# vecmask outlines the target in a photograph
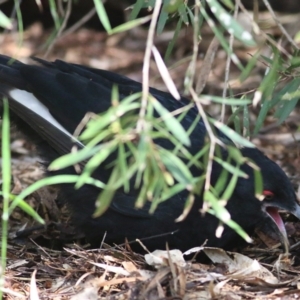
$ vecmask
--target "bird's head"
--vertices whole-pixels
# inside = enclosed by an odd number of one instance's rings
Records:
[[[232,219],[241,220],[245,223],[245,227],[250,225],[245,222],[252,222],[254,227],[261,226],[263,231],[270,236],[274,235],[278,237],[287,251],[289,244],[284,224],[278,210],[289,212],[300,219],[300,206],[298,202],[291,182],[281,168],[274,162],[269,159],[261,152],[257,149],[251,148],[245,148],[241,150],[244,157],[250,158],[260,169],[263,181],[263,188],[262,197],[259,199],[255,197],[254,186],[254,176],[253,169],[247,164],[243,165],[241,169],[248,174],[248,179],[240,178],[232,197],[233,201],[229,201],[227,209],[232,213]]]

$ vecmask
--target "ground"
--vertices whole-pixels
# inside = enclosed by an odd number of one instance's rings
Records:
[[[257,232],[254,243],[241,250],[246,257],[236,254],[228,256],[220,250],[214,249],[205,250],[207,254],[215,263],[200,264],[193,260],[185,262],[181,253],[176,253],[172,256],[165,253],[159,253],[155,266],[151,265],[149,258],[132,252],[129,247],[123,248],[118,247],[89,250],[82,243],[78,245],[74,242],[75,237],[74,229],[67,225],[69,217],[69,212],[56,201],[56,188],[45,188],[28,197],[27,201],[35,208],[48,224],[47,230],[36,224],[20,210],[16,209],[11,216],[9,233],[10,237],[8,248],[7,267],[4,290],[6,299],[36,299],[207,299],[211,298],[226,299],[298,299],[299,290],[300,258],[299,254],[300,224],[293,216],[284,215],[291,246],[290,255],[284,254],[279,244]],[[59,38],[47,48],[43,46],[51,33],[50,29],[45,29],[37,21],[25,30],[21,48],[18,41],[18,33],[1,33],[0,53],[16,57],[28,63],[28,57],[33,55],[51,60],[59,58],[69,62],[84,64],[93,67],[111,70],[124,74],[138,81],[142,80],[142,68],[147,32],[140,27],[125,33],[108,36],[105,32],[82,28]],[[271,158],[281,165],[292,181],[297,191],[299,183],[300,167],[297,129],[300,123],[299,109],[297,107],[282,126],[278,126],[274,118],[269,116],[258,136],[253,138],[253,142]],[[43,173],[39,158],[34,154],[34,145],[29,144],[19,133],[12,131],[12,141],[13,193],[17,194],[31,183],[42,177]],[[189,28],[184,28],[181,32],[168,64],[172,78],[179,90],[183,92],[183,81],[192,45],[192,35]],[[222,94],[226,58],[224,50],[219,49],[209,74],[204,93],[218,95]],[[231,85],[235,93],[252,93],[264,76],[264,67],[259,65],[247,81],[242,84],[236,81],[238,72],[233,66],[230,75]],[[199,71],[204,61],[204,56],[213,36],[209,28],[204,26],[197,63]],[[166,30],[163,34],[156,38],[155,44],[161,52],[165,50],[174,32]],[[160,89],[167,90],[158,76],[156,64],[152,61],[150,67],[151,85]],[[237,45],[236,52],[240,59],[248,60],[255,49],[245,49]],[[218,107],[208,105],[207,110],[216,117],[220,112]],[[16,233],[22,229],[29,229],[22,236],[15,239]],[[275,34],[278,29],[274,26],[268,30]],[[217,257],[222,257],[222,263],[215,261]],[[252,110],[253,118],[256,112]]]

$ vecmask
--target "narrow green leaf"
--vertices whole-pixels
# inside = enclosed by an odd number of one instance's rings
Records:
[[[255,125],[254,132],[253,134],[256,135],[259,131],[263,125],[265,119],[269,111],[281,102],[283,96],[290,91],[296,90],[299,86],[299,79],[295,80],[293,80],[285,85],[282,89],[273,96],[271,100],[265,100],[259,112]]]
[[[233,175],[230,180],[224,192],[221,197],[222,200],[224,200],[228,201],[231,197],[233,193],[236,186],[239,175],[240,168],[239,170],[240,165],[235,168],[235,172],[231,172],[233,173]],[[246,178],[248,177],[246,173],[243,177]]]
[[[186,10],[187,6],[183,3],[182,4],[178,6],[178,12],[180,17],[185,24],[186,25],[190,24],[189,23],[189,20],[187,12],[187,8]]]
[[[292,84],[290,84],[288,90],[286,90],[284,95],[282,95],[282,100],[281,100],[275,113],[274,112],[274,116],[279,118],[278,122],[279,122],[280,125],[283,121],[287,120],[286,119],[294,109],[298,102],[300,97],[300,89],[299,91],[300,83],[300,78],[296,78],[292,80]]]
[[[3,273],[6,268],[7,247],[8,233],[9,207],[10,201],[11,175],[11,165],[10,142],[10,130],[9,107],[8,100],[6,97],[2,97],[3,110],[2,131],[1,129],[2,137],[1,153],[2,157],[2,180],[3,198],[2,202],[1,227],[1,269],[0,273],[2,278],[4,278],[4,273]],[[3,289],[3,280],[1,280],[0,288]],[[1,291],[0,291],[1,299],[2,297]]]
[[[50,11],[52,16],[52,18],[54,22],[56,31],[58,31],[60,29],[61,23],[59,16],[57,12],[58,12],[56,4],[56,1],[54,0],[48,0],[49,2]]]
[[[102,1],[100,0],[93,0],[94,2],[95,7],[99,18],[105,30],[109,33],[111,32],[111,25],[108,17],[104,6]]]
[[[253,148],[256,146],[248,140],[242,137],[230,128],[224,124],[211,118],[208,119],[213,123],[213,125],[225,134],[229,139],[238,144],[242,146]]]
[[[114,28],[109,31],[109,34],[113,34],[122,32],[127,31],[131,29],[139,26],[146,23],[151,20],[152,16],[146,16],[144,17],[129,21],[118,26]]]
[[[111,107],[104,113],[100,115],[95,119],[88,121],[87,127],[81,135],[79,140],[87,140],[93,138],[106,127],[123,116],[127,113],[131,111],[135,111],[136,109],[140,108],[140,102],[133,102],[141,97],[141,93],[135,93],[123,99],[117,106]]]
[[[258,199],[260,199],[263,192],[263,178],[260,170],[254,170],[254,174],[255,190],[255,194]]]
[[[242,42],[247,46],[253,47],[257,45],[253,38],[251,34],[247,31],[231,16],[229,12],[228,12],[221,6],[217,0],[208,0],[206,1],[210,8],[212,12],[225,29],[236,38]]]
[[[111,143],[104,145],[102,145],[101,150],[97,151],[86,164],[82,172],[79,177],[75,187],[79,188],[84,185],[86,181],[91,175],[106,159],[116,148],[116,141],[112,141],[115,143]]]
[[[214,160],[219,163],[222,167],[232,174],[237,176],[239,177],[248,178],[248,175],[244,172],[235,166],[231,164],[226,161],[224,161],[220,158],[218,157],[214,157]]]
[[[243,82],[248,78],[249,78],[251,72],[256,65],[257,62],[260,55],[260,50],[258,50],[250,59],[247,64],[243,71],[241,72],[240,77],[239,76],[241,82]]]
[[[156,31],[159,36],[162,33],[168,19],[169,15],[165,8],[166,8],[166,3],[164,3],[160,13],[157,25],[157,27]]]
[[[218,200],[210,191],[206,191],[204,194],[204,200],[210,203],[213,209],[210,209],[208,212],[213,215],[217,217],[219,219],[225,224],[234,230],[243,238],[248,242],[252,241],[248,234],[242,229],[242,227],[232,220],[231,221],[230,215],[226,209],[226,208],[221,205],[220,204]]]
[[[228,181],[229,172],[224,168],[223,168],[219,176],[217,181],[212,188],[212,189],[216,194],[219,198],[221,194],[221,192],[225,190],[225,186],[227,185]]]
[[[209,152],[210,144],[208,143],[206,143],[202,149],[196,153],[193,157],[194,158],[189,159],[188,163],[187,164],[187,165],[189,168],[194,165],[197,166],[197,164],[199,164],[200,159],[206,154]],[[204,166],[201,166],[202,164],[199,166],[200,168],[202,167]]]
[[[208,15],[204,8],[201,6],[200,5],[200,10],[201,14],[202,14],[217,38],[223,48],[226,52],[231,58],[231,59],[237,67],[241,70],[245,69],[244,68],[242,64],[238,58],[236,54],[235,55],[229,46],[227,41],[224,36],[224,35],[216,25],[214,21]]]
[[[232,159],[240,165],[244,164],[247,160],[248,159],[244,157],[240,149],[239,149],[234,146],[232,146],[228,145],[227,148],[228,153],[230,154],[230,158]]]
[[[171,152],[163,148],[159,148],[159,154],[162,161],[168,170],[176,180],[180,183],[185,183],[186,185],[190,185],[193,181],[193,177],[189,169],[183,161],[176,156]]]
[[[62,156],[58,158],[51,163],[48,168],[49,170],[53,171],[65,168],[77,164],[86,160],[94,155],[104,147],[103,145],[98,145],[92,148],[85,148],[81,149],[76,152],[70,153]]]
[[[53,176],[45,178],[44,178],[34,183],[21,192],[18,196],[17,195],[12,203],[11,202],[10,209],[10,213],[13,211],[16,206],[18,206],[21,201],[29,195],[41,188],[46,186],[59,184],[76,183],[79,177],[78,175],[55,175],[57,176]],[[103,189],[106,185],[100,181],[92,178],[88,178],[85,183],[86,184],[92,185],[100,189]]]
[[[183,221],[190,212],[193,206],[195,198],[195,197],[196,196],[191,193],[189,193],[189,194],[186,201],[185,202],[184,208],[182,214],[178,217],[176,218],[175,222],[179,222]]]
[[[2,188],[4,196],[4,199],[6,199],[6,201],[9,201],[10,190],[11,186],[11,162],[10,141],[10,127],[9,106],[7,97],[2,99],[3,105],[3,110],[2,131],[2,152],[1,150],[2,156]]]
[[[126,173],[127,175],[128,168],[126,151],[123,143],[119,143],[118,150],[118,165],[120,172],[122,178],[124,178],[124,184],[123,184],[125,193],[126,192],[129,192],[129,180],[125,180],[127,179]]]
[[[136,19],[139,13],[144,6],[144,0],[137,0],[133,6],[133,8],[130,14],[129,19],[132,20]]]
[[[246,137],[250,137],[250,116],[248,106],[244,106],[243,115],[243,126],[244,136]]]
[[[33,208],[27,203],[24,200],[20,200],[18,203],[18,207],[23,210],[26,214],[30,216],[35,220],[41,224],[45,224],[45,222]]]
[[[221,205],[221,201],[218,200],[211,192],[212,191],[205,191],[203,196],[204,200],[205,201],[209,203],[218,219],[220,219],[223,223],[227,224],[227,223],[230,219],[230,215],[229,213],[223,205]]]
[[[167,200],[168,199],[178,194],[186,189],[186,184],[182,183],[176,183],[176,184],[165,191],[162,192],[161,197],[159,201],[160,203]],[[151,212],[152,210],[152,206],[150,210]]]
[[[12,23],[11,19],[9,19],[0,9],[0,27],[7,29],[12,29],[13,25],[12,27]]]
[[[183,1],[181,0],[169,0],[164,2],[165,6],[164,4],[163,10],[164,10],[170,14],[172,14],[179,10],[179,8],[182,4],[183,6]]]
[[[242,106],[246,105],[251,104],[251,100],[247,99],[243,99],[227,98],[220,97],[216,96],[206,95],[201,95],[201,99],[202,99],[210,101],[217,103],[228,105],[237,105]]]
[[[103,190],[98,197],[96,201],[96,209],[93,215],[94,217],[98,217],[102,215],[108,208],[116,192],[116,190],[114,187],[115,182],[118,178],[120,174],[119,175],[119,171],[117,167],[115,167],[112,172],[108,182],[106,186]]]
[[[184,145],[189,146],[190,144],[190,140],[188,135],[183,127],[180,123],[167,109],[163,107],[161,103],[156,100],[155,98],[151,97],[151,101],[156,110],[159,114],[163,120],[166,125],[166,126],[171,133]]]

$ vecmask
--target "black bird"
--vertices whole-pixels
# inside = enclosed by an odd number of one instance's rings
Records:
[[[62,61],[48,62],[35,58],[39,65],[27,65],[17,61],[10,61],[11,58],[0,55],[0,94],[8,98],[11,116],[21,130],[35,142],[47,165],[54,159],[69,152],[72,146],[71,135],[87,112],[102,113],[111,106],[111,93],[113,85],[118,84],[120,99],[141,90],[141,84],[123,76],[108,71],[95,69],[79,65],[66,63]],[[95,208],[95,200],[99,194],[99,189],[89,186],[84,186],[77,191],[70,185],[65,184],[60,187],[60,195],[68,204],[72,211],[74,223],[83,230],[87,239],[95,246],[99,245],[106,232],[105,241],[110,244],[122,244],[126,238],[130,241],[137,239],[144,239],[144,244],[150,249],[164,249],[167,241],[170,248],[177,248],[184,250],[200,245],[207,239],[207,245],[228,248],[235,247],[236,233],[226,227],[220,239],[214,235],[219,222],[214,216],[207,214],[203,217],[199,212],[203,204],[202,197],[197,196],[190,212],[183,222],[173,222],[182,212],[187,194],[183,192],[177,194],[167,201],[160,204],[153,215],[148,215],[149,206],[138,210],[134,208],[136,193],[117,192],[110,207],[101,217],[92,218]],[[226,207],[231,215],[232,219],[238,223],[249,233],[262,224],[269,234],[275,233],[287,245],[285,227],[277,210],[285,210],[300,218],[300,208],[290,181],[280,167],[255,148],[243,148],[241,151],[244,156],[249,158],[260,167],[263,179],[265,198],[261,201],[254,196],[254,177],[252,168],[245,164],[240,168],[249,175],[249,179],[239,178],[234,191]],[[182,97],[181,101],[175,100],[170,94],[151,88],[150,93],[171,112],[191,102]],[[199,121],[190,136],[191,141],[190,152],[195,154],[203,147],[206,131],[203,121]],[[193,107],[181,122],[184,128],[188,128],[198,114],[197,109]],[[215,182],[223,169],[217,164],[213,164],[211,181]],[[94,175],[104,181],[108,179],[107,169],[99,168]],[[193,170],[194,176],[201,176],[201,170]],[[73,168],[68,168],[63,172],[74,173]],[[167,148],[171,145],[160,144]]]

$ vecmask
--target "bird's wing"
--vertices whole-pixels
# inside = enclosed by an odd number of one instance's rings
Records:
[[[75,65],[70,65],[60,61],[50,63],[37,59],[43,66],[26,65],[14,60],[11,65],[9,57],[0,56],[0,93],[9,98],[10,110],[28,124],[60,155],[69,153],[74,143],[79,147],[84,147],[80,142],[72,137],[73,132],[87,112],[99,113],[108,109],[111,104],[111,89],[114,84],[118,84],[121,98],[141,90],[141,84],[129,79],[107,71],[96,70]],[[135,202],[138,191],[132,190],[126,196],[120,190],[116,194],[110,208],[116,212],[134,218],[151,218],[148,212],[151,204],[149,202],[141,209],[135,209]],[[172,98],[170,94],[154,90],[156,97],[160,97],[162,101],[169,102],[165,97]],[[157,213],[161,213],[164,207],[160,205],[157,209]],[[174,99],[174,108],[179,107],[178,101]]]
[[[148,200],[142,208],[135,208],[136,196],[125,195],[122,193],[117,193],[112,202],[110,206],[110,209],[114,210],[114,211],[126,216],[133,218],[149,218],[153,217],[149,214],[149,210],[151,205],[151,204]],[[161,209],[160,205],[158,208]]]

